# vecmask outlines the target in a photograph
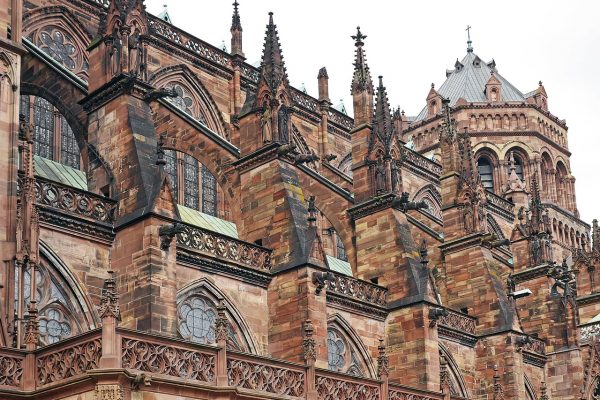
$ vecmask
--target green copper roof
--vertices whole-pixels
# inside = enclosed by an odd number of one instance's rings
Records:
[[[327,262],[331,270],[348,276],[353,276],[351,266],[349,262],[345,261],[326,255]]]
[[[87,180],[85,172],[53,161],[39,156],[34,156],[34,172],[36,176],[50,180],[68,186],[83,190],[87,190]]]
[[[236,225],[233,223],[201,212],[181,205],[177,205],[180,216],[183,222],[191,225],[227,236],[238,239],[238,234]]]

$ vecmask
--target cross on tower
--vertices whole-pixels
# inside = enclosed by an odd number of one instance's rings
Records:
[[[468,24],[466,29],[468,36],[467,47],[467,51],[469,52],[473,52],[472,42],[470,36],[470,29],[473,28],[469,25]]]

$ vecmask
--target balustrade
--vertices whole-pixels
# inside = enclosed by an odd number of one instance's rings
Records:
[[[326,286],[328,293],[333,293],[343,295],[357,300],[371,303],[380,306],[385,306],[386,304],[387,289],[369,282],[361,280],[348,276],[332,272],[334,279],[327,281],[327,286]]]

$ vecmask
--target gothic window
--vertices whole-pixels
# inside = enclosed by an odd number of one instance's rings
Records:
[[[51,28],[46,28],[40,32],[40,49],[52,57],[56,61],[68,68],[69,70],[73,70],[76,68],[75,55],[77,51],[72,38],[67,34],[59,30]]]
[[[82,332],[82,325],[85,320],[84,312],[80,307],[78,302],[69,290],[72,286],[63,281],[53,268],[45,263],[41,263],[35,271],[36,301],[36,306],[38,310],[38,318],[40,338],[40,345],[52,344]],[[26,266],[15,266],[15,316],[22,312],[20,319],[24,321],[27,317],[31,291],[31,268]],[[21,330],[24,331],[24,323]]]
[[[351,154],[347,154],[341,161],[338,167],[338,169],[349,177],[353,177],[352,168],[352,159]]]
[[[215,323],[217,316],[216,312],[212,306],[208,304],[206,300],[200,297],[195,297],[183,303],[179,309],[180,319],[180,332],[183,337],[192,341],[205,344],[210,343],[214,343],[216,339],[215,334]]]
[[[49,159],[53,159],[54,151],[54,118],[53,107],[50,102],[40,97],[36,97],[34,104],[34,154]]]
[[[20,100],[20,114],[24,115],[26,124],[33,124],[34,154],[71,167],[77,169],[81,169],[81,160],[79,148],[74,132],[67,120],[49,101],[41,97],[26,95],[21,95]]]
[[[349,261],[348,260],[344,245],[337,231],[335,235],[336,244],[336,248],[337,258],[345,261]]]
[[[478,171],[481,178],[482,183],[485,189],[492,191],[494,190],[493,167],[490,161],[487,157],[480,157],[477,162]]]
[[[216,179],[204,165],[202,171],[202,212],[216,217],[217,207],[217,198]]]
[[[198,186],[199,172],[199,168],[198,161],[193,157],[186,154],[184,157],[184,206],[198,210],[199,208],[199,190]]]
[[[165,170],[168,175],[170,179],[171,185],[173,192],[175,202],[178,202],[178,186],[177,163],[177,158],[175,150],[164,150],[165,154],[165,162],[166,160]]]
[[[359,377],[365,377],[367,370],[364,360],[359,355],[357,350],[350,339],[344,332],[334,325],[329,325],[327,332],[328,369],[339,372]]]
[[[218,317],[217,308],[215,302],[207,296],[200,294],[195,294],[188,297],[178,305],[178,324],[180,336],[195,343],[208,344],[212,344],[216,343],[216,321]],[[243,350],[239,336],[239,328],[236,324],[231,322],[231,317],[227,315],[229,322],[229,328],[227,340],[227,348],[235,350]]]
[[[72,167],[76,169],[80,169],[80,159],[79,148],[73,132],[66,119],[61,114],[60,118],[61,132],[61,163]]]
[[[440,363],[441,365],[442,357],[446,364],[446,367],[449,387],[451,396],[456,397],[465,398],[469,398],[464,380],[461,374],[460,369],[452,356],[446,348],[440,345],[439,347]]]
[[[427,206],[427,208],[422,210],[424,213],[429,215],[440,221],[442,220],[441,203],[441,197],[438,192],[433,185],[428,185],[419,190],[412,201],[418,202],[423,201]]]
[[[192,108],[193,102],[192,98],[188,95],[182,86],[176,84],[172,86],[172,87],[177,95],[177,97],[169,98],[170,100],[177,108],[191,116],[193,116]]]
[[[219,218],[226,218],[228,213],[223,200],[223,195],[217,184],[217,180],[207,167],[202,164],[194,157],[178,151],[165,149],[165,171],[169,176],[175,201],[179,204]]]

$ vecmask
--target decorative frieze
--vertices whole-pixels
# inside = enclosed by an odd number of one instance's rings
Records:
[[[124,400],[124,392],[121,385],[115,384],[98,384],[95,389],[94,398],[96,400]]]
[[[8,386],[19,387],[22,381],[23,369],[23,360],[22,358],[5,355],[1,355],[0,358],[0,386]]]
[[[463,314],[457,312],[446,308],[447,313],[440,315],[437,319],[437,323],[452,329],[472,335],[476,334],[475,333],[476,327],[476,318]]]

